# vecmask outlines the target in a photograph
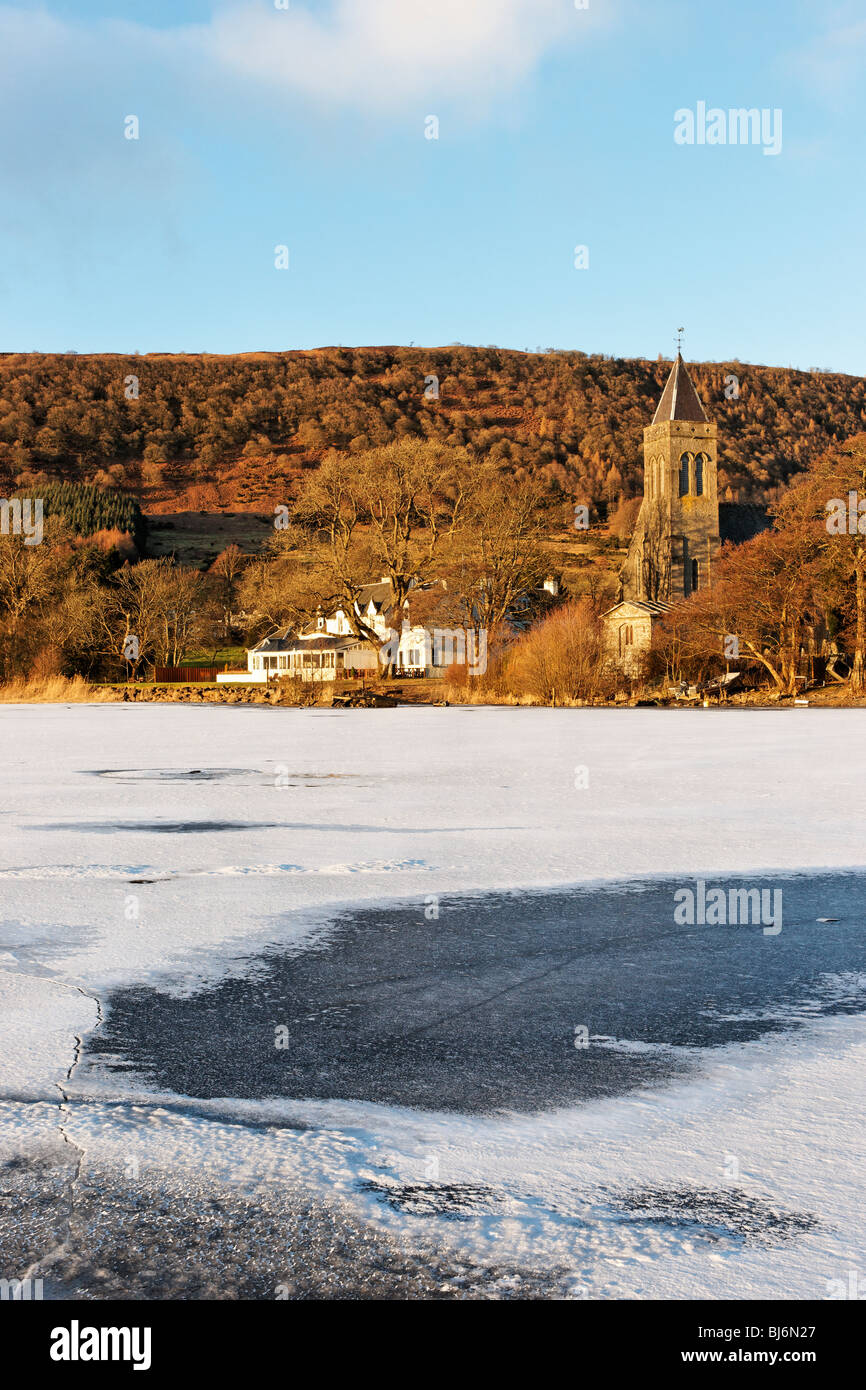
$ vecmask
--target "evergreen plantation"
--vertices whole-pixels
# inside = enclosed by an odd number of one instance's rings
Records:
[[[143,548],[146,526],[138,501],[116,489],[71,482],[50,482],[39,487],[23,487],[16,492],[16,496],[42,498],[44,518],[59,517],[78,536],[89,537],[100,531],[116,531],[129,533],[139,550]]]

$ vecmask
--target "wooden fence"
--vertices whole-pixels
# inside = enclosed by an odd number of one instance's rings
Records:
[[[159,683],[196,683],[215,682],[217,675],[218,667],[194,666],[154,666],[154,682]]]

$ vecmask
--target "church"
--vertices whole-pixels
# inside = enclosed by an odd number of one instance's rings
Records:
[[[651,422],[644,430],[644,480],[643,499],[620,578],[620,600],[603,615],[610,651],[626,672],[639,666],[639,656],[649,648],[654,624],[673,604],[712,584],[715,563],[724,541],[743,542],[769,525],[764,508],[717,501],[717,425],[709,420],[679,351]]]

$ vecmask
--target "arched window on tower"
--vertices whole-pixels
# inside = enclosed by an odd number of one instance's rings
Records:
[[[691,562],[691,592],[697,591],[699,587],[699,563],[697,559],[693,559]]]
[[[679,480],[679,497],[689,495],[689,479],[690,463],[691,459],[689,453],[684,453],[681,457],[680,461]]]
[[[705,456],[699,452],[695,457],[695,492],[697,496],[701,496],[703,492],[704,468]]]

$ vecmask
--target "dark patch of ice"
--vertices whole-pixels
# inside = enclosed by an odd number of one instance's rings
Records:
[[[94,834],[132,833],[189,834],[234,831],[254,831],[286,828],[280,823],[262,823],[258,822],[201,820],[203,821],[161,821],[69,822],[50,823],[27,827],[38,832],[60,831],[71,831]]]
[[[89,769],[88,775],[124,782],[151,781],[179,782],[228,781],[244,781],[251,778],[264,785],[274,785],[275,768],[149,768],[145,769]],[[353,774],[290,772],[282,775],[290,779],[289,785],[312,785],[333,780],[360,780]]]
[[[742,1244],[759,1245],[784,1242],[821,1224],[813,1213],[784,1211],[761,1197],[748,1194],[736,1188],[717,1189],[676,1186],[635,1188],[616,1195],[614,1208],[629,1213],[623,1220],[632,1225],[654,1225],[679,1230],[711,1243],[733,1239]]]
[[[130,1061],[159,1092],[198,1097],[344,1099],[458,1112],[537,1111],[656,1086],[699,1068],[700,1050],[791,1030],[826,1014],[863,1013],[866,1005],[866,875],[827,875],[782,879],[785,912],[782,933],[766,937],[760,926],[682,926],[673,921],[675,881],[535,894],[503,894],[440,900],[438,920],[426,919],[424,898],[392,908],[372,907],[340,914],[326,933],[299,947],[280,940],[248,961],[246,973],[188,993],[140,985],[116,991],[107,999],[107,1023],[86,1045],[93,1064],[113,1056]],[[831,926],[815,926],[816,902],[836,908],[843,921]],[[274,1044],[280,1026],[287,1046]],[[589,1045],[576,1046],[584,1027]]]
[[[456,1220],[466,1220],[499,1200],[493,1189],[481,1184],[407,1184],[378,1182],[374,1180],[367,1180],[360,1184],[362,1190],[373,1192],[393,1209],[412,1215],[426,1216],[439,1215]]]

